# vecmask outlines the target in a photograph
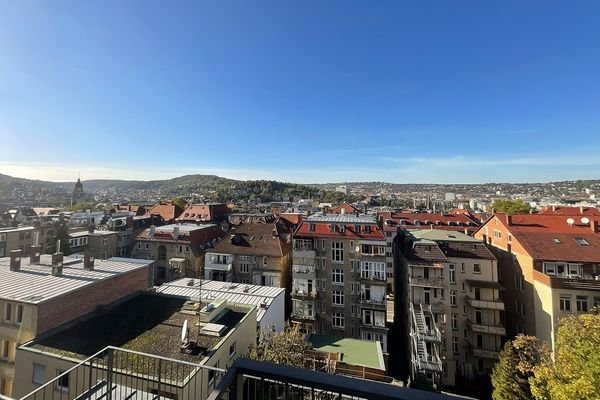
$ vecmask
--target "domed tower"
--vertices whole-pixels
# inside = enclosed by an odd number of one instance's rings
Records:
[[[85,194],[83,188],[83,186],[80,180],[80,178],[79,177],[75,185],[72,196],[72,201],[71,205],[74,205],[78,203],[85,202]]]

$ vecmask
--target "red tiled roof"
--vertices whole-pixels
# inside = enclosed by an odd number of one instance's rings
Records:
[[[346,202],[345,202],[340,205],[332,209],[332,213],[337,214],[341,214],[343,209],[345,214],[353,214],[357,212],[361,212],[357,208]]]
[[[275,223],[245,223],[230,231],[230,236],[226,237],[215,245],[211,252],[240,255],[250,255],[280,257],[284,255],[284,250],[291,246],[287,242],[290,235],[284,228]]]
[[[213,221],[220,218],[225,217],[230,213],[230,210],[226,204],[222,203],[217,203],[213,204],[193,204],[188,206],[177,219],[179,221],[202,222],[206,222]]]
[[[419,213],[383,211],[378,214],[383,220],[383,227],[384,231],[396,231],[399,226],[405,229],[429,229],[432,227],[436,229],[463,231],[466,229],[470,232],[474,232],[480,224],[475,219],[471,218],[463,213],[450,214],[432,213],[427,213],[423,212]]]
[[[293,225],[298,225],[302,220],[302,214],[298,213],[283,213],[279,214],[279,216],[282,220],[283,219]]]
[[[561,215],[571,216],[586,215],[593,215],[600,216],[600,210],[594,207],[574,207],[552,206],[548,206],[539,211],[538,214]]]
[[[574,261],[581,262],[600,262],[600,234],[598,230],[594,231],[590,225],[594,223],[600,223],[600,216],[588,216],[590,223],[583,223],[580,217],[570,217],[562,215],[544,214],[532,214],[510,215],[510,225],[507,220],[507,214],[497,214],[489,220],[497,219],[523,247],[533,259],[540,260]],[[584,239],[589,245],[580,245],[576,239]],[[572,219],[574,223],[570,225],[566,219]]]
[[[361,226],[360,232],[356,232],[354,223],[343,224],[341,223],[333,223],[339,226],[344,224],[346,227],[343,233],[338,231],[332,232],[330,226],[331,223],[325,222],[313,222],[303,221],[296,231],[295,234],[296,237],[325,237],[332,238],[337,237],[351,239],[361,239],[382,241],[386,240],[384,233],[377,224],[371,223],[356,223]],[[368,233],[363,230],[365,225],[370,225],[370,232]],[[310,225],[314,223],[314,231],[310,231]]]
[[[183,211],[180,207],[174,204],[157,204],[148,210],[147,214],[151,215],[154,214],[160,214],[165,221],[171,221],[178,217]]]

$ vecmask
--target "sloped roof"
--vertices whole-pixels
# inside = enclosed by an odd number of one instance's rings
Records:
[[[402,212],[382,211],[377,214],[383,221],[383,227],[384,231],[395,231],[400,227],[404,229],[428,229],[433,226],[436,229],[460,231],[475,231],[480,224],[477,220],[464,213],[451,213],[453,214],[419,212],[420,213]]]
[[[279,257],[283,256],[283,250],[291,233],[285,231],[282,227],[275,223],[245,223],[230,231],[230,235],[226,237],[215,245],[211,251],[215,253],[231,254],[265,256]]]
[[[548,206],[539,211],[538,214],[559,215],[572,216],[587,215],[585,216],[592,215],[600,216],[600,210],[594,207],[588,207],[582,206],[578,207],[572,206]]]
[[[165,221],[169,221],[173,220],[179,216],[183,211],[180,207],[174,204],[159,204],[155,205],[148,210],[146,214],[160,214]]]
[[[305,219],[295,232],[295,236],[302,237],[336,237],[352,239],[362,239],[380,241],[385,240],[385,236],[383,232],[377,224],[374,216],[364,215],[356,216],[353,214],[329,214],[325,215],[319,214],[315,214]],[[365,232],[365,226],[369,226],[369,231]],[[344,226],[343,233],[338,227]],[[335,224],[336,230],[332,229]],[[356,227],[360,227],[360,232]]]

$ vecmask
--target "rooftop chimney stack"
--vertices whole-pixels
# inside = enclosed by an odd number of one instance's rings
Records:
[[[582,206],[579,207],[580,211],[580,214],[583,215],[584,213],[584,207]]]
[[[512,223],[512,216],[510,214],[506,214],[506,223],[509,227]]]
[[[175,241],[177,241],[179,237],[179,234],[180,230],[178,226],[175,226],[173,229],[173,237]]]
[[[93,271],[94,269],[94,257],[90,251],[88,250],[86,250],[84,254],[84,269],[89,271]]]
[[[150,228],[150,238],[153,239],[155,234],[155,230],[156,228],[153,224]]]
[[[555,212],[556,210],[556,205],[552,205],[552,212]]]
[[[10,268],[9,266],[10,271],[14,271],[16,272],[20,271],[21,263],[22,249],[17,249],[19,250],[11,250],[10,253]]]
[[[94,234],[95,230],[95,226],[94,224],[90,224],[88,228],[88,233],[90,234]]]
[[[30,264],[39,264],[40,260],[41,249],[41,245],[32,245],[30,248]]]
[[[58,277],[62,276],[63,268],[63,252],[60,252],[52,254],[51,268],[52,266],[52,275]]]

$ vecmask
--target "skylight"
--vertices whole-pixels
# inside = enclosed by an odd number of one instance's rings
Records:
[[[561,242],[560,239],[556,238],[554,238],[554,242],[558,244],[562,243]]]
[[[589,242],[587,242],[587,240],[583,238],[574,238],[574,239],[579,245],[584,246],[590,246]]]

